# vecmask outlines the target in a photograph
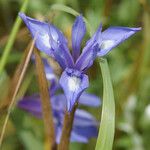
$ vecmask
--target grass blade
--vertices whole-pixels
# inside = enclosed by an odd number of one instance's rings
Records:
[[[99,62],[101,69],[103,80],[103,96],[102,113],[100,126],[99,133],[96,145],[96,150],[112,150],[113,142],[114,138],[115,126],[115,103],[114,98],[113,89],[111,81],[109,69],[108,64],[106,59],[99,59]]]
[[[65,12],[74,15],[72,16],[77,16],[81,14],[79,13],[73,9],[69,7],[62,4],[53,4],[51,7],[52,10],[57,10]],[[89,23],[85,17],[84,16],[84,20],[87,25],[90,36],[92,36],[92,32],[93,34],[92,29],[90,23]]]
[[[9,55],[11,49],[15,40],[15,38],[21,24],[21,20],[19,16],[16,18],[16,20],[13,26],[12,30],[10,34],[10,36],[6,45],[4,49],[4,51],[0,60],[0,76],[1,74],[2,73],[5,66],[7,62],[7,59]],[[21,12],[25,12],[27,7],[28,3],[29,0],[24,0],[24,2],[20,10]]]
[[[71,8],[62,4],[53,4],[51,7],[51,9],[55,10],[64,11],[65,12],[73,15],[76,16],[80,15],[78,12]]]
[[[31,46],[31,42],[30,42],[25,49],[25,51],[22,58],[21,57],[21,61],[16,68],[15,72],[9,84],[8,92],[7,93],[3,99],[2,100],[0,96],[0,101],[1,99],[0,108],[0,114],[1,112],[1,111],[6,110],[7,110],[11,102],[11,100],[15,91],[15,88],[17,84],[18,80],[18,78],[20,75],[24,66],[25,62],[29,52],[29,50]]]

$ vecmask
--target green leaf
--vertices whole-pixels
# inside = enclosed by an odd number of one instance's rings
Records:
[[[23,143],[27,150],[42,150],[43,149],[42,144],[42,142],[40,140],[36,139],[36,137],[29,131],[21,131],[23,132],[19,133],[20,134],[20,138],[21,138]]]
[[[111,81],[109,69],[108,64],[106,59],[99,59],[99,62],[101,69],[103,80],[103,96],[102,113],[100,126],[99,133],[96,145],[96,150],[112,150],[113,142],[114,138],[115,124],[115,106],[113,90]]]
[[[72,16],[77,16],[81,14],[79,13],[73,9],[69,7],[62,4],[54,4],[52,5],[51,6],[52,11],[53,10],[57,10],[65,12],[74,15]],[[92,32],[93,34],[92,29],[90,23],[89,23],[85,17],[84,16],[84,20],[88,28],[88,29],[90,36],[92,36]]]
[[[1,93],[0,98],[0,103],[2,99],[3,101],[3,99],[6,95],[8,91],[9,84],[10,80],[8,75],[5,71],[1,73],[0,78],[0,89]]]
[[[1,56],[0,63],[0,76],[1,74],[2,73],[5,66],[6,65],[9,54],[14,43],[15,39],[16,36],[18,31],[21,24],[21,20],[19,16],[16,18],[16,19],[12,29],[7,43],[3,51],[2,58]],[[21,12],[25,12],[27,7],[28,3],[29,0],[24,0],[24,1],[20,10]]]
[[[51,7],[51,9],[56,10],[63,11],[73,15],[76,16],[80,15],[78,12],[71,8],[62,4],[53,4]]]

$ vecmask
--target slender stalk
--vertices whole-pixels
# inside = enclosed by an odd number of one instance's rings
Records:
[[[106,59],[99,59],[99,62],[101,69],[103,80],[103,84],[104,88],[103,93],[103,97],[102,112],[101,121],[98,138],[97,139],[96,148],[94,149],[99,150],[112,150],[113,142],[114,138],[115,126],[115,105],[113,92],[113,88],[112,86],[110,74],[108,64]]]
[[[76,105],[74,106],[72,112],[70,113],[66,111],[65,113],[63,126],[62,133],[60,141],[60,144],[58,146],[58,150],[68,150],[69,148],[70,137],[73,124],[75,111],[76,111],[77,107],[78,104],[74,104]]]
[[[47,80],[46,79],[46,75],[45,75],[43,63],[39,52],[37,49],[34,49],[35,60],[36,64],[36,68],[38,80],[40,93],[41,100],[42,106],[43,117],[45,129],[46,139],[46,141],[49,147],[49,149],[56,149],[55,136],[55,130],[53,120],[52,107],[51,105],[49,93]]]
[[[0,60],[0,74],[2,73],[5,66],[7,62],[7,59],[9,55],[11,49],[15,40],[16,35],[21,24],[21,20],[19,16],[16,18],[16,20],[13,26],[12,30],[10,34],[10,36],[6,45],[4,49],[3,55],[2,56]],[[20,10],[21,12],[25,12],[27,7],[28,3],[29,0],[24,0],[24,2]]]
[[[28,71],[26,76],[24,77],[24,81],[23,81],[21,86],[18,92],[16,99],[17,100],[21,99],[25,94],[33,78],[34,72],[33,71],[33,67],[32,67],[28,69],[30,71]]]
[[[21,61],[16,68],[15,72],[12,79],[11,80],[10,85],[9,83],[9,88],[8,92],[4,98],[2,100],[0,96],[0,99],[1,100],[0,107],[0,114],[1,112],[1,111],[6,110],[7,110],[11,102],[11,100],[15,91],[15,88],[17,84],[18,80],[18,78],[20,75],[24,66],[25,62],[29,52],[29,50],[31,47],[32,43],[30,42],[27,46],[27,48],[26,48],[22,58],[21,57]]]
[[[17,81],[17,84],[16,84],[14,92],[11,99],[10,105],[9,105],[7,114],[5,119],[4,124],[2,128],[2,130],[0,138],[0,147],[1,147],[3,139],[7,124],[11,111],[11,110],[13,107],[13,105],[15,101],[16,96],[18,92],[20,86],[24,77],[26,71],[29,63],[29,59],[30,60],[34,45],[35,41],[35,39],[34,39],[29,50],[27,57],[26,56],[25,62],[22,69],[21,73]]]

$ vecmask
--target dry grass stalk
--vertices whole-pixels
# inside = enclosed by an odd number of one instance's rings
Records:
[[[42,61],[39,51],[36,49],[34,49],[35,60],[36,64],[36,68],[38,80],[40,93],[42,108],[43,117],[45,129],[46,139],[47,143],[49,148],[47,149],[56,149],[55,136],[55,130],[53,120],[52,108],[50,100],[49,90],[48,89],[48,85],[46,77],[44,70],[43,62]]]
[[[18,92],[23,79],[29,63],[31,56],[31,55],[33,51],[35,40],[36,39],[34,39],[29,50],[24,62],[25,63],[21,63],[16,72],[14,78],[14,83],[16,83],[15,85],[13,84],[11,85],[14,85],[11,95],[12,95],[9,100],[10,100],[10,104],[8,108],[7,114],[5,119],[4,124],[2,128],[2,131],[0,137],[0,146],[1,148],[3,139],[7,124],[11,111],[15,102],[15,99]]]

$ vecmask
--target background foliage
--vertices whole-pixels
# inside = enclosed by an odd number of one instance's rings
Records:
[[[52,5],[55,3],[63,4],[68,6],[83,14],[88,21],[92,26],[92,32],[96,30],[96,29],[101,21],[104,29],[110,26],[115,26],[142,27],[142,31],[115,49],[107,55],[113,84],[116,107],[116,128],[114,144],[114,150],[148,150],[150,146],[150,102],[149,104],[150,96],[150,63],[149,59],[150,55],[150,0],[68,0],[30,0],[28,6],[27,15],[42,20],[50,21],[62,30],[69,39],[69,45],[71,45],[71,30],[72,24],[75,18],[71,15],[61,11],[52,9]],[[15,107],[10,117],[7,128],[2,149],[7,150],[17,150],[21,149],[30,150],[39,150],[43,149],[44,137],[43,124],[41,120],[38,120]],[[15,43],[7,60],[5,70],[0,77],[0,99],[2,99],[7,91],[15,69],[20,62],[25,48],[31,38],[27,30],[23,24],[17,35]],[[14,22],[22,4],[22,0],[0,0],[0,56],[2,56],[4,47],[6,43]],[[31,63],[19,93],[18,97],[31,94],[38,91],[37,82],[35,77],[35,71],[34,66]],[[101,97],[102,97],[102,79],[100,70],[96,61],[94,65],[88,72],[90,76],[90,85],[89,92],[94,93]],[[91,139],[88,144],[71,143],[71,150],[80,149],[84,149],[91,150],[95,148],[96,139]],[[97,119],[100,120],[100,109],[84,108],[94,114]],[[5,114],[0,114],[0,132],[5,116]],[[88,33],[85,39],[89,37]]]

